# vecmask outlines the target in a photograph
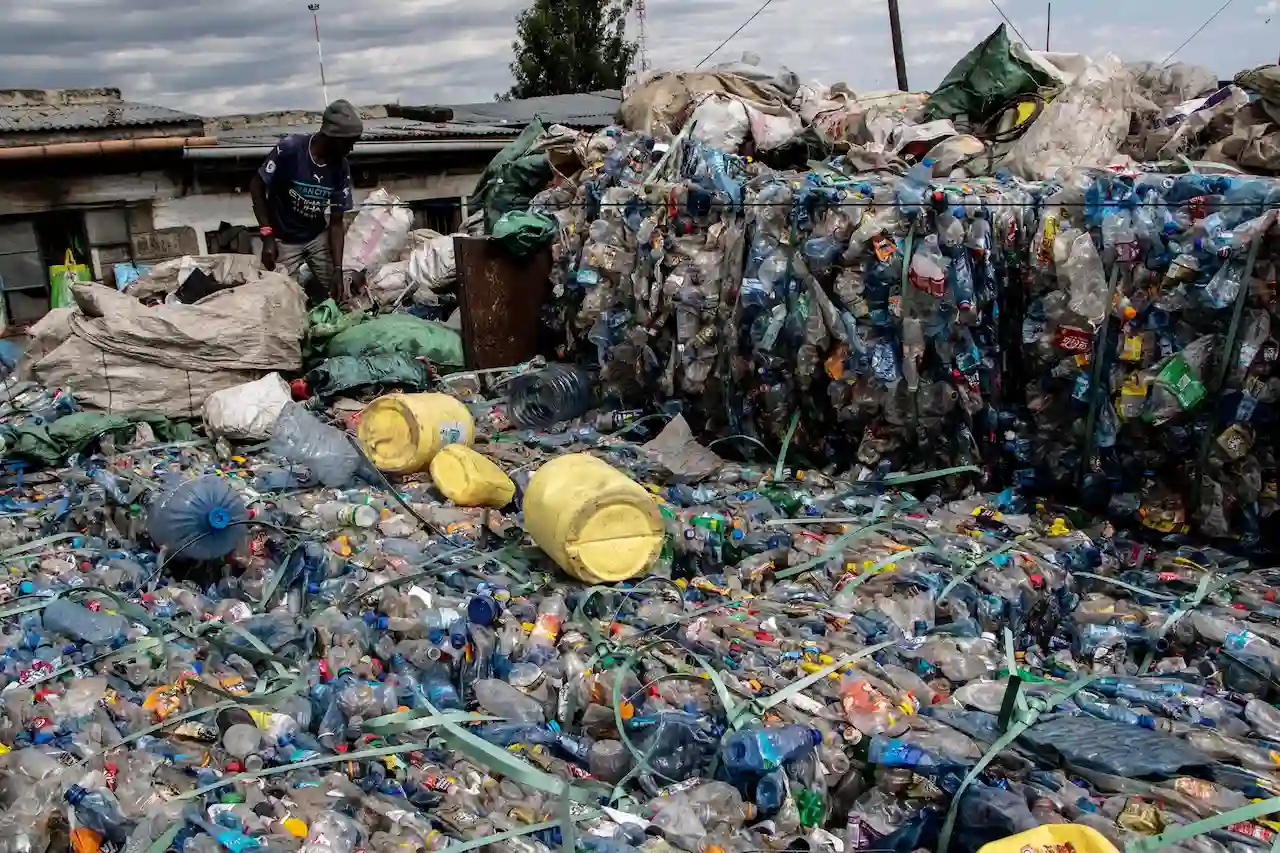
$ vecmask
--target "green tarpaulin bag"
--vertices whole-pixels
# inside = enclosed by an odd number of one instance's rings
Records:
[[[120,414],[108,414],[93,412],[80,412],[69,414],[49,424],[24,424],[19,426],[0,428],[0,435],[7,445],[6,456],[26,459],[47,466],[62,465],[67,457],[81,452],[94,440],[110,432],[117,441],[125,442],[133,439],[137,424],[147,422],[158,440],[167,442],[189,440],[195,435],[189,423],[174,420],[158,412],[133,411]]]
[[[518,257],[524,257],[534,253],[553,240],[557,232],[557,222],[547,215],[525,211],[513,211],[504,214],[495,225],[492,236],[509,252]]]
[[[304,358],[309,359],[323,353],[327,341],[344,331],[365,321],[368,317],[364,312],[356,311],[345,314],[333,299],[327,299],[308,312],[308,327],[303,347]]]
[[[359,357],[342,356],[327,359],[308,372],[306,379],[309,388],[321,398],[327,398],[361,389],[377,391],[396,389],[412,392],[425,391],[432,383],[426,363],[401,355]]]
[[[1011,99],[1055,84],[1055,79],[1024,56],[1025,49],[1018,45],[1011,45],[1005,25],[1001,24],[989,37],[966,54],[928,98],[925,110],[926,121],[963,115],[977,121],[989,119],[993,113]]]
[[[486,168],[469,200],[468,204],[485,209],[485,232],[491,234],[501,216],[509,211],[525,209],[533,197],[551,181],[552,173],[550,161],[546,154],[528,154],[529,150],[545,132],[544,124],[539,115],[535,118],[516,139],[501,151]]]
[[[324,352],[328,357],[349,356],[356,357],[369,356],[400,355],[412,358],[422,355],[439,366],[460,367],[464,365],[462,339],[458,332],[444,325],[404,314],[392,314],[373,318],[340,333],[330,339]]]

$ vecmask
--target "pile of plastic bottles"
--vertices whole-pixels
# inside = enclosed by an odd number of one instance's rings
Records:
[[[587,450],[647,484],[667,523],[668,545],[648,576],[613,588],[568,581],[523,534],[520,497],[503,511],[450,505],[427,477],[323,485],[346,450],[295,412],[267,452],[222,458],[194,442],[89,458],[52,484],[11,486],[8,495],[45,508],[27,512],[5,543],[6,597],[0,606],[0,848],[7,853],[61,849],[354,852],[502,848],[526,853],[578,849],[602,853],[791,850],[967,850],[1043,823],[1086,823],[1120,846],[1275,795],[1280,715],[1271,704],[1280,667],[1274,575],[1214,549],[1156,550],[1106,524],[1080,530],[1068,515],[1021,503],[1012,492],[946,503],[808,469],[782,475],[730,462],[697,484],[660,476],[639,446],[597,429],[598,412],[562,431],[486,433],[480,447],[496,460],[524,454],[516,480],[563,450]],[[1182,844],[1215,851],[1272,843],[1276,830],[1256,814]]]
[[[1044,200],[1038,231],[1031,244],[1030,300],[1022,322],[1024,409],[1007,412],[1006,436],[1014,457],[1013,481],[1041,492],[1081,490],[1079,502],[1162,533],[1184,533],[1192,527],[1205,536],[1237,539],[1247,548],[1276,546],[1265,521],[1276,509],[1274,429],[1278,346],[1273,335],[1275,253],[1266,235],[1274,223],[1280,183],[1248,177],[1143,174],[1126,176],[1083,170],[1066,175]]]
[[[1015,486],[1029,494],[1058,497],[1165,534],[1201,533],[1251,550],[1275,547],[1265,520],[1275,511],[1277,495],[1273,430],[1280,346],[1273,335],[1275,251],[1266,235],[1275,223],[1280,183],[1251,176],[1064,170],[1054,182],[1030,183],[1010,178],[948,179],[923,160],[904,173],[847,174],[839,156],[806,172],[779,172],[681,138],[669,145],[634,133],[612,132],[591,137],[599,159],[568,189],[557,186],[535,197],[533,208],[558,216],[562,229],[553,250],[556,316],[576,361],[599,371],[608,398],[622,405],[681,410],[701,434],[722,438],[737,452],[760,459],[759,445],[822,468],[853,469],[859,479],[949,470],[937,483],[951,496],[973,486]]]

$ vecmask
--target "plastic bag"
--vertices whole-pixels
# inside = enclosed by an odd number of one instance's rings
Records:
[[[403,295],[410,282],[408,271],[410,262],[401,261],[383,265],[366,279],[366,291],[373,304],[381,306],[393,305]]]
[[[369,272],[384,264],[398,259],[406,247],[413,220],[412,212],[396,197],[383,188],[378,188],[365,200],[347,232],[342,263],[344,270]]]
[[[1024,136],[1011,148],[1004,162],[1012,172],[1028,179],[1051,179],[1061,167],[1107,164],[1117,160],[1122,142],[1127,138],[1134,101],[1130,75],[1117,58],[1110,56],[1100,63],[1094,64],[1050,103]]]
[[[202,414],[208,433],[238,440],[265,440],[271,436],[273,428],[282,410],[291,400],[290,388],[278,374],[273,372],[259,380],[215,392],[205,401]]]
[[[702,101],[694,111],[690,119],[695,123],[692,133],[694,138],[716,148],[733,153],[738,153],[752,127],[747,109],[739,100],[723,95],[711,95]]]
[[[420,245],[413,248],[408,260],[407,273],[408,281],[423,289],[434,291],[441,290],[456,284],[456,261],[453,235],[442,235],[435,232],[414,232],[415,236],[422,235],[431,235],[425,239],[417,239]]]

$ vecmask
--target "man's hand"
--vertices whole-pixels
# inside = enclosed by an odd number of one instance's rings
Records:
[[[277,243],[274,237],[262,237],[262,244],[261,261],[265,270],[271,271],[275,269],[276,264],[278,257],[278,248]]]

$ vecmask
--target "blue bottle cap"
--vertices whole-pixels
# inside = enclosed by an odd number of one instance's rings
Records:
[[[478,595],[471,598],[467,606],[467,616],[469,621],[477,625],[488,626],[493,624],[501,614],[501,607],[498,602],[488,595]]]

